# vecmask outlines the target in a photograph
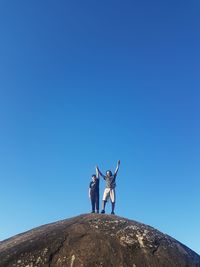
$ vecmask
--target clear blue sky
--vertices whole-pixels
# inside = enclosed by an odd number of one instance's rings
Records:
[[[198,0],[186,1],[149,1],[145,0],[139,1],[49,1],[13,1],[1,0],[0,5],[0,178],[1,183],[0,190],[0,236],[1,240],[34,227],[91,211],[88,196],[88,185],[96,163],[104,171],[108,169],[114,170],[118,159],[122,160],[118,178],[116,214],[148,224],[174,237],[200,254],[200,192],[200,89],[200,16],[200,4]],[[101,196],[103,191],[104,184],[101,180]],[[110,212],[110,204],[106,211]]]

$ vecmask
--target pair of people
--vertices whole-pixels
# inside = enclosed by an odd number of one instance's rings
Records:
[[[102,205],[102,209],[101,213],[104,214],[105,212],[106,203],[110,197],[112,208],[111,214],[116,214],[114,213],[115,207],[116,198],[115,191],[116,183],[116,179],[118,172],[120,164],[120,160],[119,162],[118,160],[117,167],[114,174],[109,170],[106,173],[106,175],[103,175],[101,171],[99,169],[97,165],[96,168],[96,176],[94,173],[92,176],[92,181],[90,182],[89,189],[89,196],[91,200],[92,209],[92,213],[95,213],[95,208],[96,210],[96,212],[99,213],[99,179],[101,175],[103,178],[106,182],[106,187],[104,191]]]

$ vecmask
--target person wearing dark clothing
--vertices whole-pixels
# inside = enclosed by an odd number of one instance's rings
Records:
[[[90,213],[95,213],[95,209],[97,214],[98,212],[99,214],[99,174],[97,168],[96,171],[96,176],[94,173],[92,176],[92,180],[89,185],[89,197],[91,200],[92,212]]]

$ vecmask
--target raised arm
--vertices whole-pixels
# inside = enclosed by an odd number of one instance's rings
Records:
[[[98,166],[96,166],[95,170],[96,168],[96,176],[98,180],[100,177]]]
[[[114,176],[118,176],[117,175],[119,168],[120,164],[120,160],[118,160],[117,166],[115,171]]]
[[[99,175],[103,177],[104,180],[106,177],[106,176],[102,174],[98,167],[98,165],[96,168],[98,172]]]

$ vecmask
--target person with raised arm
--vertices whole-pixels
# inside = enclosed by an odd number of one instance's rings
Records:
[[[92,210],[91,213],[95,213],[95,209],[96,209],[96,213],[99,213],[99,173],[97,167],[96,168],[96,174],[93,174],[92,176],[92,180],[89,185],[89,197],[91,201]]]
[[[112,206],[112,209],[111,214],[115,214],[114,212],[115,208],[116,196],[115,190],[116,184],[116,179],[118,172],[120,164],[120,159],[117,164],[117,166],[114,174],[112,174],[112,172],[110,170],[106,171],[106,175],[102,174],[103,173],[99,170],[98,165],[96,168],[100,176],[104,177],[103,178],[106,182],[106,187],[104,191],[102,205],[102,209],[101,213],[104,214],[105,212],[105,210],[106,204],[109,198],[110,198]]]

